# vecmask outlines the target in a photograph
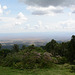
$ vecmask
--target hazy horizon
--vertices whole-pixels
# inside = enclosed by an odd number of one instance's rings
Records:
[[[75,35],[74,32],[63,32],[65,33],[61,32],[54,32],[56,33],[52,32],[27,32],[23,33],[3,33],[1,34],[0,32],[0,40],[26,40],[24,39],[29,40],[49,40],[54,39],[58,41],[65,41],[66,39],[66,41],[70,40],[72,35]]]

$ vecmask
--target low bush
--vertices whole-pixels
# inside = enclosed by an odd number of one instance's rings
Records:
[[[75,65],[73,65],[70,67],[71,71],[71,72],[75,72]]]
[[[58,63],[59,64],[63,64],[67,63],[67,61],[66,57],[57,56],[56,59],[57,57]]]
[[[3,62],[2,65],[5,66],[13,67],[19,69],[29,69],[42,68],[51,68],[53,65],[55,60],[53,59],[52,54],[47,52],[41,53],[34,51],[29,52],[25,51],[19,51],[19,52],[11,54],[8,54],[2,62]]]

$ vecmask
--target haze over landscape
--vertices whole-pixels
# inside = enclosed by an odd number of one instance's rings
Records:
[[[28,39],[32,40],[31,39],[33,40],[38,39],[39,40],[40,39],[49,40],[54,39],[59,40],[63,41],[61,40],[65,41],[66,40],[67,41],[71,39],[70,37],[75,34],[73,33],[75,32],[27,32],[23,33],[0,33],[0,40],[21,40],[19,39],[23,40],[21,39],[25,40],[26,39],[27,40]]]

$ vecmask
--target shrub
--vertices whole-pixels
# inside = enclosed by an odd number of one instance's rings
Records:
[[[13,66],[14,68],[19,69],[24,69],[23,64],[22,62],[17,62],[19,63],[14,63]]]
[[[4,49],[0,50],[0,56],[6,57],[8,53],[9,54],[11,51],[8,49]]]
[[[72,65],[71,68],[71,72],[75,72],[75,65]]]
[[[55,59],[53,59],[52,54],[47,52],[43,53],[41,53],[34,51],[29,51],[31,52],[27,51],[29,52],[25,51],[19,51],[19,52],[12,54],[8,54],[3,61],[3,66],[7,66],[16,68],[21,69],[29,69],[42,68],[49,68],[53,66],[54,62]]]
[[[15,53],[13,54],[9,54],[4,58],[3,62],[3,66],[13,66],[13,64],[21,61],[22,59],[21,60],[22,56],[20,55],[17,54],[19,53]]]
[[[56,56],[57,59],[59,64],[63,64],[67,63],[67,61],[66,57]]]
[[[39,63],[41,62],[40,59],[41,61],[41,57],[40,53],[34,52],[28,53],[30,52],[26,53],[25,54],[23,59],[24,67],[24,68],[28,69],[37,68]]]
[[[66,63],[63,65],[65,68],[69,68],[70,66],[70,64]]]

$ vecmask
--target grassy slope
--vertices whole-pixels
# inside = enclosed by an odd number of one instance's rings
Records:
[[[72,73],[68,70],[70,69],[66,69],[61,66],[59,68],[57,67],[58,68],[48,69],[42,69],[30,70],[32,71],[28,70],[21,70],[8,68],[4,67],[0,67],[0,75],[75,75],[75,73]]]

